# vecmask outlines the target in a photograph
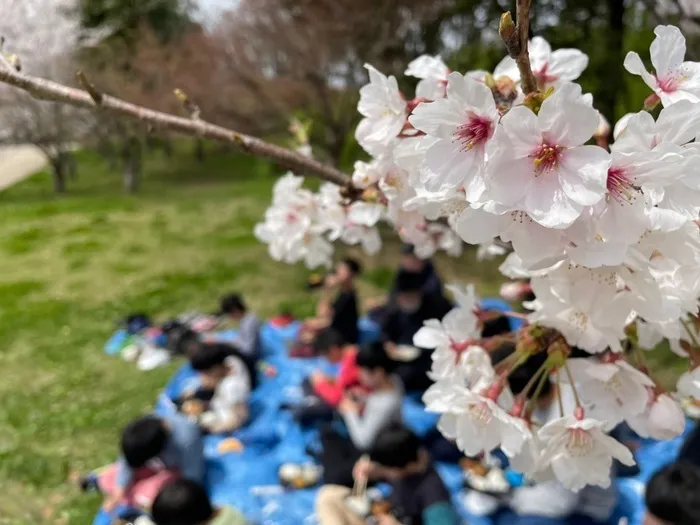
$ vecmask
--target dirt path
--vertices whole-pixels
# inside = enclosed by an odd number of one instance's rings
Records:
[[[4,146],[0,147],[0,191],[9,187],[40,170],[46,165],[46,158],[40,150],[33,146],[21,145],[23,146]]]

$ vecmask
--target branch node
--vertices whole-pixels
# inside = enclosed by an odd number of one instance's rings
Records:
[[[185,92],[178,88],[173,91],[175,95],[181,103],[191,119],[196,121],[200,120],[201,113],[200,109],[189,97]]]
[[[526,95],[537,91],[538,87],[536,79],[532,71],[529,58],[528,44],[529,36],[529,17],[531,0],[517,0],[516,19],[517,22],[514,24],[511,13],[507,12],[502,15],[499,26],[499,33],[505,44],[510,57],[514,59],[519,69],[521,80],[521,88]]]
[[[102,104],[104,96],[88,79],[83,71],[78,71],[76,74],[79,83],[87,92],[95,103],[95,104],[99,106]]]

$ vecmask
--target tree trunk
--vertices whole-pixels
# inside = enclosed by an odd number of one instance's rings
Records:
[[[65,157],[66,169],[67,173],[71,180],[76,181],[78,178],[78,173],[77,164],[75,156],[72,152],[68,151],[64,153]]]
[[[164,137],[163,142],[163,151],[165,155],[168,159],[172,158],[173,154],[173,146],[170,137]]]
[[[123,176],[124,192],[132,194],[137,191],[140,181],[142,166],[142,150],[140,141],[134,137],[130,137],[125,143],[123,153]]]
[[[204,141],[200,137],[195,140],[195,148],[194,152],[196,160],[201,163],[205,160],[205,156]]]
[[[66,192],[66,165],[63,153],[59,152],[50,158],[50,163],[52,167],[53,181],[53,185],[55,193],[62,194]]]

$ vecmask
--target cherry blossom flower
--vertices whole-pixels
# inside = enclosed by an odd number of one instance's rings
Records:
[[[355,245],[360,244],[364,252],[370,255],[376,255],[381,250],[382,244],[381,237],[377,228],[358,225],[350,223],[345,225],[342,231],[340,238],[342,242],[348,245]]]
[[[540,88],[544,89],[550,86],[557,86],[564,82],[570,82],[576,80],[587,67],[589,61],[587,55],[576,49],[560,49],[552,51],[550,44],[543,37],[534,37],[528,45],[531,67]],[[494,72],[494,77],[507,76],[516,81],[520,81],[520,74],[515,60],[506,56],[497,66]]]
[[[406,103],[399,91],[397,82],[394,76],[387,77],[370,65],[366,65],[371,82],[360,89],[360,101],[358,105],[358,111],[364,117],[358,126],[356,132],[356,138],[362,147],[371,154],[381,152],[401,131],[406,121],[407,112]]]
[[[483,198],[513,210],[525,211],[534,221],[548,228],[564,228],[575,221],[586,206],[594,205],[604,198],[607,190],[607,175],[611,160],[607,151],[596,146],[582,145],[591,137],[598,125],[598,113],[582,98],[580,86],[564,83],[554,94],[544,101],[538,115],[523,106],[512,108],[501,120],[501,127],[494,137],[486,172],[487,193]]]
[[[588,415],[606,423],[605,430],[610,430],[624,420],[630,420],[643,413],[647,405],[647,389],[654,386],[653,381],[645,374],[636,369],[620,358],[609,362],[597,362],[591,359],[576,358],[566,361],[582,401],[586,404]],[[560,380],[568,382],[567,374],[560,374]]]
[[[681,100],[688,100],[692,102],[700,102],[700,64],[693,62],[684,62],[686,50],[686,41],[680,30],[674,26],[659,26],[654,30],[656,37],[650,46],[651,60],[655,70],[655,74],[648,73],[639,55],[634,52],[629,52],[625,58],[624,65],[628,72],[639,76],[656,94],[660,98],[663,105],[667,106]]]
[[[603,432],[603,423],[590,418],[578,419],[572,415],[549,422],[538,431],[538,438],[544,444],[538,466],[538,471],[550,468],[558,480],[569,490],[578,491],[587,485],[595,485],[605,488],[611,486],[610,471],[613,459],[617,459],[626,466],[633,466],[635,462],[631,452],[624,446]]]
[[[450,72],[449,68],[445,65],[441,58],[436,56],[423,55],[410,62],[405,72],[406,75],[421,79],[416,88],[416,97],[431,100],[435,100],[445,96],[447,82],[447,78]]]
[[[477,251],[476,255],[477,261],[488,261],[493,259],[507,254],[506,248],[492,241],[488,242],[478,243],[477,247]]]
[[[648,400],[649,400],[644,412],[633,418],[626,419],[631,429],[641,437],[663,440],[667,440],[672,439],[680,435],[684,432],[686,425],[686,421],[685,414],[679,402],[672,398],[669,394],[665,393],[655,396],[653,390],[650,389]]]
[[[677,385],[677,389],[680,395],[697,400],[700,400],[700,367],[697,367],[692,370],[684,373],[680,377]]]
[[[473,201],[479,198],[484,189],[483,172],[486,156],[486,147],[495,131],[499,116],[491,90],[483,84],[457,73],[451,73],[447,80],[447,97],[418,105],[409,119],[413,126],[431,136],[439,139],[426,151],[421,179],[429,191],[439,191],[444,188],[453,188],[464,187],[467,200]]]
[[[452,391],[455,397],[443,404],[434,401],[426,406],[428,410],[444,414],[439,419],[438,429],[449,439],[453,439],[461,451],[468,456],[474,456],[483,452],[489,452],[500,446],[505,431],[511,417],[491,399],[477,394],[464,387],[456,387]]]
[[[454,373],[455,365],[462,353],[470,347],[475,339],[479,338],[478,320],[471,311],[466,311],[460,308],[456,308],[451,311],[440,321],[436,319],[427,320],[422,328],[414,335],[413,342],[416,347],[435,350],[432,354],[433,366],[430,375],[435,379]]]

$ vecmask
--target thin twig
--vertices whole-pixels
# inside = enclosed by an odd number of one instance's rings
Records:
[[[299,174],[314,175],[341,186],[350,187],[350,178],[341,171],[295,152],[248,135],[203,121],[180,117],[139,106],[108,95],[102,95],[99,106],[88,91],[69,87],[59,83],[23,74],[11,69],[0,68],[0,82],[13,86],[28,92],[36,98],[63,102],[77,107],[98,108],[119,115],[138,120],[151,125],[155,128],[172,130],[191,136],[197,136],[233,144],[250,154],[267,158]]]
[[[569,382],[572,388],[577,408],[582,406],[578,393],[576,388],[574,379],[572,374],[568,366],[568,362],[564,362],[564,368],[568,377]]]

